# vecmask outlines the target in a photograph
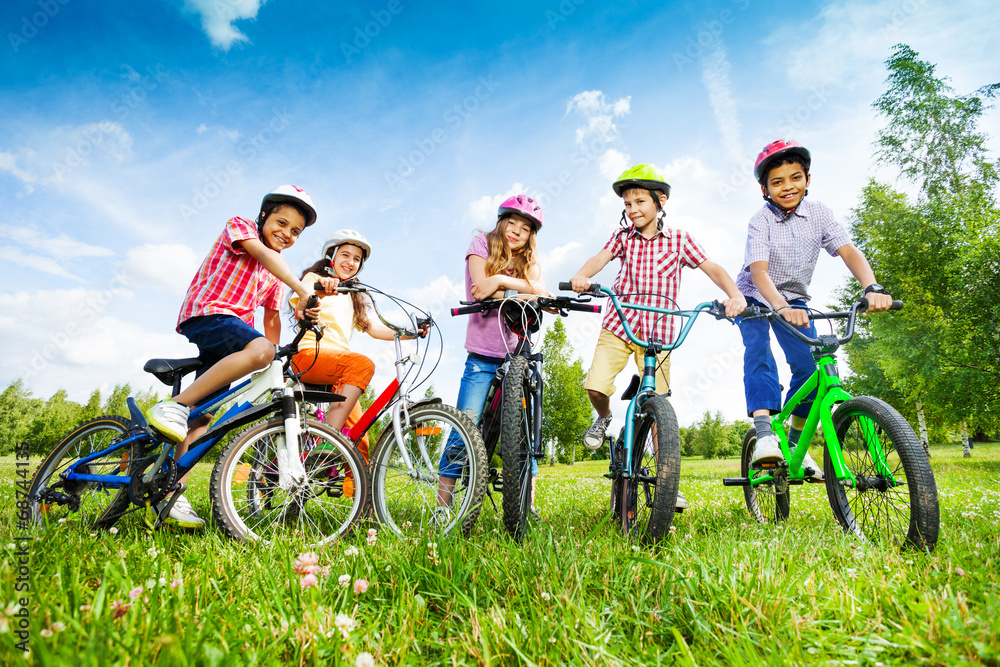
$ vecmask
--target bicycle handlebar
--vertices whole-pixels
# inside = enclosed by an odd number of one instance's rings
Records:
[[[558,315],[565,316],[570,311],[597,313],[601,313],[601,306],[571,297],[562,296],[552,297],[538,296],[533,302],[537,303],[541,308],[555,309],[559,311]],[[488,312],[500,308],[505,299],[494,299],[490,298],[479,302],[460,302],[462,306],[451,309],[451,315],[455,316],[483,312]]]
[[[783,318],[776,312],[765,306],[749,306],[739,317],[745,318],[768,317],[775,321],[801,341],[811,346],[828,346],[836,340],[836,345],[841,345],[853,339],[857,313],[868,311],[868,299],[863,295],[848,311],[838,311],[827,313],[808,313],[810,320],[825,319],[848,319],[847,329],[844,337],[828,337],[812,338],[806,335],[798,328]],[[903,309],[904,303],[900,300],[893,300],[889,310],[896,311]]]
[[[379,317],[390,329],[397,330],[403,335],[415,338],[419,337],[422,338],[427,335],[427,331],[422,329],[423,326],[429,327],[434,325],[433,317],[429,315],[424,318],[415,318],[412,313],[406,313],[410,318],[413,329],[412,331],[391,324],[382,319],[381,315],[376,311]],[[355,293],[369,293],[368,288],[352,278],[340,282],[333,292],[338,294]],[[326,291],[325,286],[317,280],[314,284],[314,290]]]

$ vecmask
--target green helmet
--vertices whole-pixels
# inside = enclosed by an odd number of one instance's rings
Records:
[[[670,186],[661,172],[653,164],[638,164],[626,169],[613,184],[613,190],[620,198],[625,190],[635,187],[651,190],[659,190],[664,192],[669,199]]]

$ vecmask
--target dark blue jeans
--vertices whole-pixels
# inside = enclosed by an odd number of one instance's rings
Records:
[[[770,333],[772,329],[791,369],[792,379],[785,399],[786,403],[815,371],[816,365],[808,345],[797,339],[779,324],[771,322],[771,318],[748,319],[737,319],[745,347],[744,358],[744,382],[748,416],[757,410],[766,409],[772,414],[779,412],[784,404],[781,399],[781,389],[776,362],[771,350]],[[814,391],[809,400],[799,405],[793,412],[796,416],[807,417],[811,405],[811,400],[815,395]],[[816,337],[815,324],[810,321],[810,325],[799,329],[807,335]],[[790,301],[792,308],[807,308],[803,300]],[[761,305],[755,299],[747,298],[748,305]]]

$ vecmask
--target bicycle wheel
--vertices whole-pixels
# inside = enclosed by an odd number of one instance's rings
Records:
[[[632,478],[621,478],[621,525],[623,534],[644,543],[657,541],[667,534],[675,513],[680,471],[680,438],[676,416],[670,403],[661,395],[654,395],[644,401],[640,407],[633,436],[632,463]]]
[[[368,496],[368,473],[362,457],[345,437],[321,422],[306,418],[301,437],[300,455],[307,474],[307,483],[301,488],[287,490],[280,487],[277,463],[277,448],[285,436],[284,421],[279,417],[249,427],[237,435],[223,451],[213,470],[210,488],[215,520],[227,535],[236,540],[253,539],[272,540],[284,534],[293,535],[311,545],[321,545],[346,534],[355,520],[362,515]]]
[[[50,526],[67,522],[79,522],[86,527],[97,526],[109,529],[129,506],[127,484],[113,486],[95,482],[67,481],[58,476],[74,463],[87,456],[107,449],[127,434],[131,423],[127,418],[116,416],[101,416],[82,423],[64,437],[45,457],[37,470],[29,488],[31,523],[41,526]],[[115,449],[75,469],[79,473],[123,476],[131,473],[134,463],[143,460],[143,444],[131,443]]]
[[[893,408],[883,401],[870,397],[857,397],[840,404],[834,415],[834,424],[844,460],[857,480],[857,488],[843,487],[837,479],[829,452],[825,454],[824,467],[828,496],[835,516],[845,531],[871,541],[932,551],[936,545],[939,531],[939,509],[936,485],[929,462],[917,436],[906,420]],[[884,455],[872,455],[872,450],[881,451]]]
[[[387,426],[377,444],[371,459],[372,499],[377,520],[399,535],[426,528],[440,535],[446,535],[459,526],[467,536],[477,520],[483,499],[488,468],[482,438],[471,420],[453,407],[437,403],[416,406],[409,410],[409,424],[404,425],[402,433],[403,443],[398,443],[391,425]],[[438,510],[439,463],[449,440],[452,462],[462,466],[462,474],[455,481],[450,504]],[[413,466],[407,465],[404,452]]]
[[[532,468],[532,432],[533,428],[531,396],[525,387],[529,371],[525,357],[514,357],[510,361],[504,384],[502,403],[500,444],[502,463],[502,493],[503,521],[508,532],[516,541],[523,538],[532,502],[531,474]]]
[[[790,495],[786,468],[781,468],[777,473],[776,478],[753,487],[748,485],[743,487],[746,505],[752,518],[761,524],[778,523],[788,519],[790,506]],[[756,430],[752,427],[745,436],[742,448],[741,461],[741,474],[744,478],[748,478],[751,471],[751,462],[756,443]]]

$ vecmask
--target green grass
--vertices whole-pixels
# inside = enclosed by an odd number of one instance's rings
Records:
[[[821,484],[792,488],[791,521],[780,527],[750,523],[740,488],[723,488],[720,477],[738,475],[738,462],[684,459],[681,487],[692,508],[675,520],[672,538],[654,547],[639,547],[622,539],[604,519],[610,486],[599,463],[541,468],[538,507],[545,521],[520,546],[509,541],[488,501],[474,535],[429,545],[380,533],[374,546],[366,544],[364,524],[353,539],[319,551],[320,565],[330,569],[318,586],[303,591],[292,568],[302,546],[232,543],[213,526],[197,534],[146,531],[133,516],[119,521],[117,535],[66,524],[31,541],[30,656],[26,664],[73,665],[207,664],[354,664],[359,652],[371,652],[377,664],[824,664],[1000,664],[1000,444],[976,445],[973,459],[963,459],[959,446],[933,447],[932,460],[942,502],[940,542],[934,554],[888,552],[864,545],[838,530]],[[12,545],[2,545],[0,572],[10,631],[0,634],[0,665],[21,662],[14,634],[17,566]],[[14,459],[1,458],[3,515],[15,514]],[[200,514],[208,518],[208,465],[191,479],[189,497]],[[114,619],[110,606],[140,585],[145,590],[123,616]],[[371,582],[363,595],[337,583],[341,574]],[[335,624],[338,613],[354,619],[355,628],[342,633]]]

